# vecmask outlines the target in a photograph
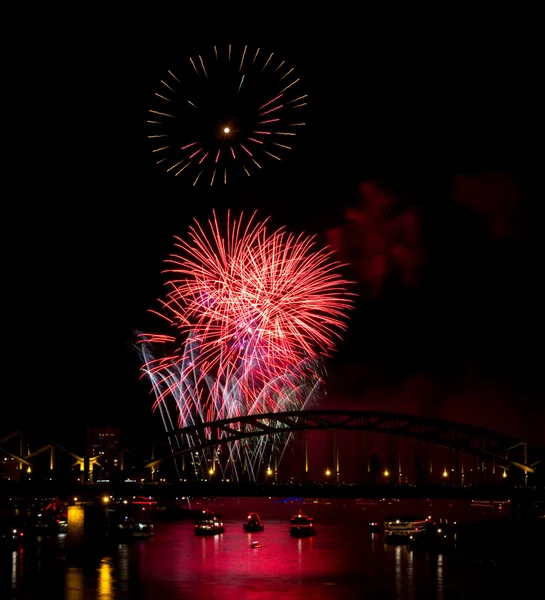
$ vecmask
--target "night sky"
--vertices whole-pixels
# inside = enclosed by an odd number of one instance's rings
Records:
[[[345,340],[329,366],[328,395],[322,407],[378,408],[436,416],[485,425],[544,442],[542,240],[543,164],[537,159],[542,138],[538,54],[532,33],[508,18],[455,24],[439,19],[434,24],[364,20],[348,28],[340,16],[307,23],[278,20],[281,26],[234,27],[188,19],[175,24],[163,13],[133,22],[119,18],[76,19],[66,31],[58,24],[22,36],[21,45],[28,48],[7,65],[8,135],[4,151],[11,155],[4,193],[4,323],[7,327],[2,432],[17,428],[78,433],[87,425],[119,424],[137,438],[156,423],[146,382],[139,382],[139,362],[132,347],[135,330],[153,328],[158,322],[149,315],[162,291],[162,269],[175,235],[185,235],[192,218],[208,218],[213,209],[254,211],[297,232],[313,233],[339,250],[360,295]],[[188,179],[170,177],[155,165],[146,136],[147,111],[162,74],[172,64],[216,43],[263,45],[286,57],[299,71],[309,94],[308,126],[288,159],[239,188],[195,189]]]

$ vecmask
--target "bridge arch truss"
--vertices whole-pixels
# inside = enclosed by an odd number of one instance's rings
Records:
[[[412,415],[374,411],[340,410],[305,410],[285,412],[256,414],[184,427],[168,432],[169,437],[182,437],[192,442],[182,448],[171,446],[174,457],[253,437],[321,430],[332,431],[357,431],[403,437],[458,451],[484,461],[494,461],[499,468],[520,470],[526,474],[535,472],[536,467],[545,462],[545,448],[528,443],[513,436],[484,428],[450,421]]]

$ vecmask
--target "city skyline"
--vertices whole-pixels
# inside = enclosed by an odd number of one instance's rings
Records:
[[[25,485],[49,486],[84,483],[122,485],[126,483],[189,484],[201,482],[268,484],[277,483],[351,485],[394,485],[409,486],[431,484],[446,489],[477,485],[511,488],[523,486],[540,489],[543,482],[542,460],[544,448],[499,432],[433,419],[383,412],[344,410],[332,411],[312,410],[301,413],[278,414],[278,419],[256,415],[241,417],[236,427],[229,430],[230,442],[224,442],[209,455],[201,435],[186,441],[184,454],[161,436],[140,440],[140,444],[130,444],[127,432],[115,427],[93,427],[74,445],[66,448],[53,438],[22,431],[14,432],[0,439],[0,480],[16,485],[20,481]],[[256,420],[281,433],[291,423],[296,425],[283,450],[279,448],[254,468],[248,468],[246,457],[233,457],[238,474],[221,465],[229,455],[237,428],[248,434]],[[304,434],[299,428],[306,425]]]

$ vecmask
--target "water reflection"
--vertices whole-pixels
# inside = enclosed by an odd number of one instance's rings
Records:
[[[11,586],[14,590],[17,586],[17,552],[13,550],[12,554],[11,573]]]
[[[98,590],[98,600],[114,600],[112,571],[111,556],[106,558],[103,558],[98,568],[98,582],[97,586]]]
[[[408,552],[406,556],[407,556],[407,590],[406,599],[413,600],[414,596],[414,587],[413,582],[414,568],[413,564],[414,556],[414,552]]]
[[[10,556],[11,562],[11,574],[10,581],[12,589],[17,589],[19,585],[19,582],[23,580],[24,568],[24,548],[21,546],[12,551]]]
[[[84,596],[84,587],[85,589],[83,574],[83,569],[80,567],[69,567],[66,569],[65,580],[65,596],[66,600],[83,600]]]
[[[303,558],[302,553],[303,555],[303,539],[298,537],[297,542],[297,553],[298,559],[297,563],[299,568],[303,567],[302,566],[302,562]]]
[[[221,543],[223,540],[223,534],[221,534],[213,537],[214,545],[214,559],[216,559],[219,551],[220,549]]]
[[[382,534],[369,534],[366,529],[345,525],[321,524],[314,538],[291,538],[284,521],[267,522],[266,532],[250,535],[243,533],[238,523],[227,523],[226,534],[213,537],[194,536],[191,522],[157,524],[153,539],[136,543],[115,545],[93,559],[76,563],[69,561],[62,551],[55,553],[45,548],[19,548],[0,555],[0,566],[6,591],[0,590],[0,598],[63,598],[67,600],[86,600],[93,597],[102,600],[205,600],[277,600],[281,598],[304,600],[360,600],[364,598],[371,600],[445,600],[463,596],[468,600],[480,599],[484,588],[490,592],[489,579],[477,570],[463,565],[452,556],[413,552],[408,547],[385,544]],[[252,541],[260,541],[259,548],[252,547]]]
[[[129,588],[130,571],[129,568],[129,551],[127,544],[120,544],[118,547],[117,557],[118,555],[118,572],[117,576],[118,582],[118,587],[121,592],[128,592]]]
[[[437,573],[436,577],[437,585],[437,600],[443,600],[443,555],[439,554],[437,557]]]
[[[399,545],[395,547],[395,584],[396,598],[401,598],[402,585],[401,562],[401,557],[402,547]]]
[[[414,553],[405,545],[396,545],[392,547],[386,546],[384,551],[394,553],[394,577],[395,597],[405,600],[413,600],[415,596],[415,584],[414,579],[415,575],[414,568]]]

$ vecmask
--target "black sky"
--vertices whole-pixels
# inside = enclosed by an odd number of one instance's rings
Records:
[[[21,38],[21,49],[7,67],[9,145],[5,147],[14,166],[7,174],[4,211],[4,286],[7,358],[4,382],[6,410],[2,430],[18,427],[58,429],[111,422],[140,431],[150,422],[151,401],[146,384],[138,381],[138,362],[132,348],[134,330],[154,326],[148,314],[162,290],[161,269],[175,235],[183,235],[192,217],[208,217],[212,209],[256,210],[280,224],[327,238],[327,231],[338,227],[347,236],[347,207],[368,210],[359,185],[366,181],[393,200],[378,228],[387,227],[393,217],[416,211],[422,248],[416,282],[407,284],[394,267],[377,292],[369,293],[364,275],[360,280],[361,297],[346,340],[330,370],[339,390],[330,389],[329,398],[340,397],[346,402],[455,416],[464,421],[482,421],[492,409],[507,427],[517,413],[521,431],[528,420],[533,437],[543,415],[541,254],[543,179],[539,158],[541,103],[537,46],[528,22],[490,16],[477,23],[471,15],[452,23],[446,18],[397,22],[336,15],[291,22],[278,19],[280,26],[244,28],[231,14],[230,26],[188,19],[169,24],[168,14],[154,14],[149,21],[99,18],[75,20],[71,27],[50,26]],[[171,63],[215,42],[268,45],[299,69],[310,95],[309,125],[297,150],[277,169],[239,189],[194,190],[188,182],[172,179],[155,166],[147,143],[146,114],[160,76]],[[484,181],[480,194],[488,197],[487,209],[471,195],[474,181]],[[505,215],[506,233],[498,234],[491,224],[497,211]],[[514,201],[493,191],[494,182],[501,188],[515,182]],[[442,404],[462,406],[465,397],[469,407],[437,411]]]

